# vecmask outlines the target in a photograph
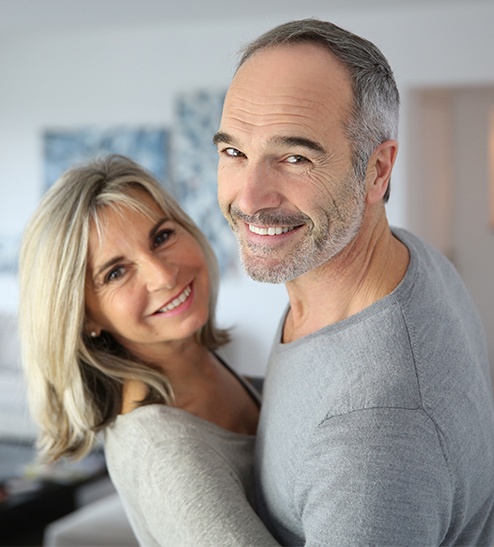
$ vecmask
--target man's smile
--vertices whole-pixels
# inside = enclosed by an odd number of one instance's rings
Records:
[[[283,226],[285,227],[278,226],[260,227],[249,224],[249,230],[254,233],[260,235],[266,235],[270,236],[283,234],[295,229],[295,226]]]

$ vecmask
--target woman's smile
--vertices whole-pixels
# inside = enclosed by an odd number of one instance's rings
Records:
[[[169,311],[170,312],[174,311],[175,313],[179,313],[187,308],[191,304],[192,298],[192,285],[188,285],[178,296],[174,298],[155,312],[154,315],[161,314],[165,314],[170,315]]]

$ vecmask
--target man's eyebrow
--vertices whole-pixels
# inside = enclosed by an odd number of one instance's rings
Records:
[[[324,147],[316,141],[308,138],[296,136],[275,136],[270,140],[275,144],[286,146],[293,146],[307,148],[307,149],[321,153],[327,153]]]
[[[316,141],[305,137],[295,136],[275,136],[270,139],[271,143],[276,145],[301,147],[324,154],[326,151],[324,147]],[[213,143],[216,145],[220,143],[235,145],[235,138],[226,132],[218,131],[213,138]]]
[[[222,131],[217,131],[213,137],[213,144],[217,145],[221,143],[228,144],[232,144],[236,141],[235,140],[232,136],[227,133]]]

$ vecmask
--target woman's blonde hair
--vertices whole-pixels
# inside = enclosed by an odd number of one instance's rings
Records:
[[[172,387],[162,373],[131,355],[106,332],[93,339],[84,332],[85,314],[85,284],[90,223],[100,224],[98,216],[104,206],[119,209],[123,206],[146,212],[134,189],[141,189],[148,193],[168,217],[182,226],[196,239],[205,254],[210,276],[210,312],[208,321],[197,335],[200,343],[213,350],[229,341],[228,332],[215,326],[215,311],[219,281],[216,257],[204,235],[174,199],[152,175],[125,156],[112,155],[69,170],[48,190],[26,228],[21,246],[19,266],[20,296],[19,316],[23,361],[28,388],[31,411],[39,426],[38,449],[51,462],[65,455],[77,458],[84,456],[92,448],[98,433],[114,420],[120,410],[122,401],[122,383],[127,379],[138,379],[149,387],[149,395],[142,404],[157,402],[169,405],[173,399]]]

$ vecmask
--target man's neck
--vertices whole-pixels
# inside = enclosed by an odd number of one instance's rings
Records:
[[[287,343],[308,335],[326,326],[343,320],[363,310],[393,291],[403,278],[408,267],[409,257],[407,248],[393,236],[384,216],[373,226],[372,230],[362,229],[356,237],[340,254],[321,266],[288,283],[287,287],[290,303],[290,309],[284,326],[283,342]]]

